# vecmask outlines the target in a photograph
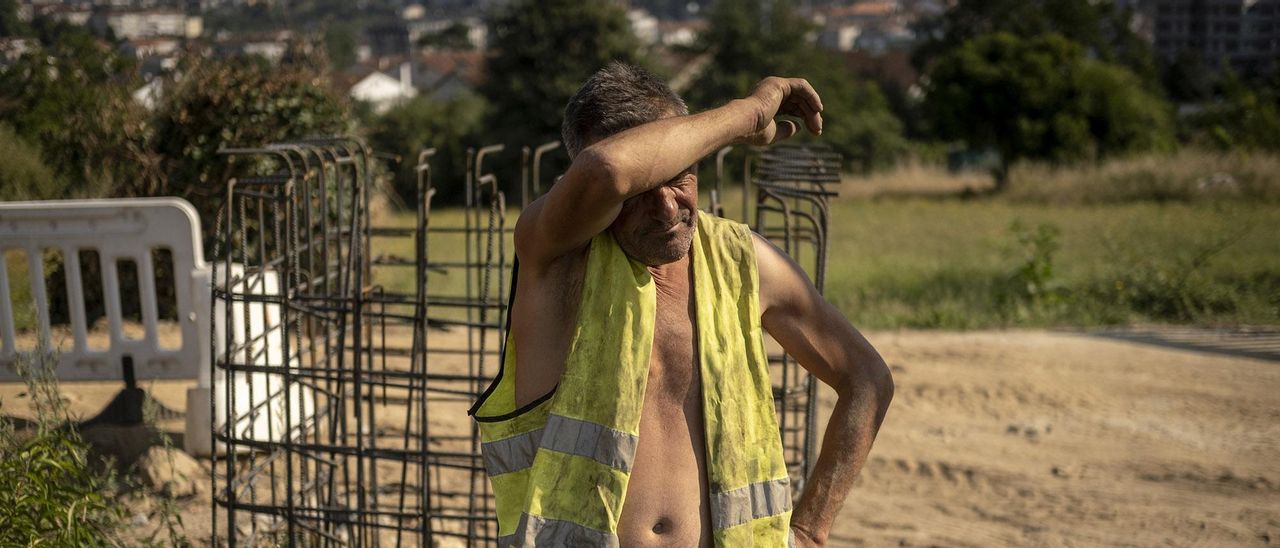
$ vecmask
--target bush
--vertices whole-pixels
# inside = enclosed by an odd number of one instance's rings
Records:
[[[415,201],[417,178],[415,167],[418,154],[424,148],[434,147],[438,151],[431,161],[433,185],[437,188],[436,200],[451,201],[460,198],[466,166],[466,147],[478,145],[475,137],[482,133],[487,109],[485,100],[477,96],[465,95],[448,101],[440,102],[425,96],[420,96],[393,108],[369,122],[369,140],[375,150],[398,155],[401,159],[395,178],[394,189],[405,203],[411,204]]]
[[[272,66],[265,61],[251,58],[211,60],[187,54],[179,77],[165,81],[165,93],[154,118],[154,149],[164,160],[163,169],[167,184],[162,193],[184,197],[192,203],[200,214],[203,232],[207,239],[214,237],[215,212],[224,198],[228,162],[216,152],[223,147],[255,147],[278,141],[322,135],[346,134],[352,125],[347,103],[324,84],[317,69],[304,60]]]
[[[66,191],[65,184],[43,163],[39,148],[28,143],[21,138],[8,125],[0,124],[0,181],[4,181],[0,188],[0,201],[53,199],[63,197]]]
[[[111,477],[100,474],[90,465],[87,446],[74,430],[64,424],[68,417],[51,370],[54,360],[52,355],[40,353],[36,364],[19,363],[19,371],[27,381],[29,397],[33,400],[37,418],[33,433],[17,432],[10,418],[0,418],[0,545],[11,546],[46,544],[57,546],[96,546],[121,544],[117,534],[124,515],[108,494],[113,482]]]

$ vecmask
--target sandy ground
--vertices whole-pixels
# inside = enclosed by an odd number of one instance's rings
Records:
[[[1162,348],[1074,334],[1037,331],[947,333],[902,331],[867,333],[893,368],[898,391],[869,462],[830,537],[832,546],[1252,546],[1280,544],[1280,363]],[[73,412],[90,417],[114,394],[117,386],[109,383],[63,383]],[[208,538],[208,493],[178,502],[191,539]],[[22,385],[2,384],[0,392],[5,415],[23,416]],[[164,382],[151,385],[159,401],[181,410],[183,383]],[[456,420],[431,420],[465,432],[461,416]],[[181,420],[161,423],[162,429],[180,433]],[[823,397],[823,418],[835,401],[829,391]]]
[[[1174,350],[1063,333],[1019,332],[885,332],[868,334],[895,371],[896,396],[869,461],[834,530],[832,545],[905,546],[1246,546],[1280,544],[1280,363]]]

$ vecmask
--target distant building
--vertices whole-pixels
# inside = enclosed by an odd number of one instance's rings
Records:
[[[848,5],[830,6],[816,10],[813,14],[813,20],[821,29],[817,35],[817,43],[824,48],[839,51],[866,51],[874,53],[882,53],[887,51],[908,49],[915,43],[915,37],[909,26],[917,18],[934,8],[929,3],[905,5],[897,0],[865,0]]]
[[[693,46],[708,26],[707,21],[702,19],[690,19],[678,21],[660,21],[658,25],[659,40],[661,44],[668,47],[681,46]]]
[[[8,37],[0,37],[0,67],[7,66],[17,61],[23,55],[37,46],[36,40],[31,39]]]
[[[1197,54],[1211,66],[1221,66],[1224,62],[1243,74],[1260,75],[1276,72],[1280,57],[1280,0],[1155,0],[1131,1],[1125,3],[1134,7],[1148,20],[1150,37],[1157,55],[1170,62],[1185,52]]]
[[[635,8],[627,11],[627,18],[633,35],[642,43],[646,45],[652,45],[658,42],[660,38],[659,31],[659,20],[644,9]]]
[[[409,62],[402,60],[383,59],[379,65],[358,64],[343,71],[334,77],[334,86],[354,100],[368,103],[376,114],[380,114],[399,104],[418,95],[412,83],[412,66]]]
[[[230,34],[220,33],[215,38],[215,50],[218,55],[224,57],[232,57],[246,55],[259,56],[273,63],[279,62],[289,49],[289,44],[293,37],[293,32],[286,30],[262,32]]]
[[[79,26],[87,26],[93,13],[92,7],[84,5],[40,4],[27,6],[26,10],[19,9],[19,16],[29,21],[31,17],[24,14],[33,15],[37,14],[53,20]]]
[[[445,101],[475,92],[484,77],[484,55],[479,51],[431,51],[408,56],[394,56],[382,57],[373,62],[360,63],[335,75],[333,84],[337,90],[356,100],[370,103],[376,113],[381,113],[404,101],[420,95],[428,96],[435,100]]]
[[[862,32],[862,25],[850,22],[829,24],[819,32],[817,40],[819,46],[827,49],[839,51],[852,51],[855,47],[858,39]]]
[[[121,10],[103,9],[95,11],[89,19],[89,26],[99,33],[105,33],[108,28],[117,38],[127,40],[166,37],[191,38],[199,37],[203,31],[202,18],[198,16],[189,16],[180,11],[159,9],[149,10]]]
[[[165,57],[175,55],[180,48],[180,42],[177,38],[163,37],[159,38],[146,38],[126,41],[121,48],[122,53],[140,60],[155,57]]]
[[[437,100],[450,100],[465,94],[476,92],[484,77],[484,55],[476,51],[433,51],[414,56],[411,63],[411,79],[415,88]]]

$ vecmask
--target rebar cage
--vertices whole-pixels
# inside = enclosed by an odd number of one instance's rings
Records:
[[[417,157],[417,195],[412,216],[394,217],[390,225],[377,226],[369,212],[379,159],[358,139],[326,138],[224,150],[234,174],[227,182],[226,201],[216,221],[213,362],[214,531],[214,543],[384,546],[495,545],[497,537],[493,498],[480,455],[480,435],[465,411],[497,374],[504,335],[514,250],[505,192],[484,163],[504,151],[501,144],[468,151],[463,207],[432,212],[431,149]],[[823,288],[831,182],[838,181],[839,156],[820,148],[782,147],[747,152],[742,218],[792,256]],[[815,388],[812,378],[783,353],[770,353],[785,454],[798,496],[815,454]],[[559,143],[548,143],[520,154],[520,203],[525,206],[541,192],[540,160]],[[718,176],[709,209],[723,215],[721,180]]]

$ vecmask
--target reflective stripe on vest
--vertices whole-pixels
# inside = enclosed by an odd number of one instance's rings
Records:
[[[485,468],[493,485],[501,546],[617,546],[617,526],[639,439],[639,421],[646,388],[656,309],[655,285],[645,266],[630,260],[607,232],[592,239],[587,257],[579,311],[562,377],[555,392],[517,410],[515,400],[516,341],[508,335],[499,376],[471,410],[480,428]],[[780,546],[793,544],[789,524],[792,494],[781,447],[759,317],[758,281],[752,237],[745,226],[700,213],[691,253],[699,371],[701,375],[707,480],[713,541],[718,546]]]

